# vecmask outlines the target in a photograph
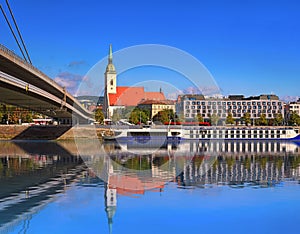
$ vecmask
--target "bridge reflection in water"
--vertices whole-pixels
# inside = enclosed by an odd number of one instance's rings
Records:
[[[92,151],[94,143],[90,141],[76,144],[72,142],[55,143],[51,142],[18,142],[0,142],[0,233],[10,233],[17,227],[24,233],[30,229],[30,221],[33,215],[39,212],[43,207],[72,186],[87,187],[91,186],[102,188],[110,231],[113,223],[113,217],[117,209],[117,195],[135,196],[143,194],[147,191],[163,192],[166,183],[176,184],[178,189],[204,189],[211,186],[223,185],[240,188],[252,186],[259,188],[274,186],[287,179],[299,180],[300,176],[299,164],[300,160],[299,146],[292,142],[260,141],[247,142],[237,141],[213,142],[183,142],[178,144],[144,145],[149,148],[143,148],[139,145],[110,143],[101,145],[96,151]],[[77,151],[78,144],[82,144],[85,148],[91,150],[84,155],[79,155]],[[217,154],[210,156],[210,149],[216,149]]]

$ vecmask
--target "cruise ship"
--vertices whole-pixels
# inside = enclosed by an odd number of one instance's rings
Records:
[[[155,126],[155,127],[130,128],[120,129],[112,129],[113,134],[110,136],[103,136],[104,140],[135,140],[139,141],[158,140],[162,140],[164,139],[173,141],[184,140],[208,140],[212,139],[219,140],[217,139],[226,140],[263,140],[267,139],[274,140],[300,140],[299,129],[284,127],[225,127],[219,126],[215,127],[195,126],[174,126],[160,127]]]

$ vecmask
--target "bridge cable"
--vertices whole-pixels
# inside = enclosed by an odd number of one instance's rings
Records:
[[[12,33],[17,44],[22,54],[25,61],[28,62],[23,51],[17,38],[9,21],[3,9],[1,4],[0,3],[0,7],[3,15],[10,29],[11,33]]]
[[[28,59],[31,65],[32,63],[29,55],[25,44],[21,33],[19,29],[18,25],[16,21],[13,13],[9,3],[8,0],[6,0],[6,3],[8,7],[10,14],[13,20],[15,26],[17,30],[19,36],[21,40],[23,47],[24,48]]]

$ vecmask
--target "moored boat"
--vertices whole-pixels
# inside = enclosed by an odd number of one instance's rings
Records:
[[[216,127],[194,126],[169,126],[167,127],[157,127],[137,128],[115,129],[112,130],[114,134],[111,136],[104,136],[104,140],[135,140],[139,141],[156,140],[202,140],[216,139],[229,140],[263,140],[267,139],[274,140],[300,140],[298,129],[282,127],[224,127],[220,126]]]

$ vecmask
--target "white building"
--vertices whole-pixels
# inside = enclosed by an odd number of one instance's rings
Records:
[[[299,98],[297,102],[290,102],[288,106],[288,111],[290,112],[294,112],[298,114],[299,116],[300,114],[300,100]]]
[[[228,113],[232,113],[233,119],[240,119],[246,112],[250,113],[250,119],[257,119],[262,115],[260,114],[265,114],[267,119],[275,118],[276,114],[281,114],[284,116],[283,102],[279,100],[278,96],[272,94],[270,95],[265,95],[246,97],[242,95],[231,95],[222,99],[206,98],[202,95],[182,95],[178,97],[176,109],[177,115],[181,115],[187,120],[191,120],[195,119],[200,113],[204,119],[209,119],[212,114],[218,115],[220,119],[226,119]]]

